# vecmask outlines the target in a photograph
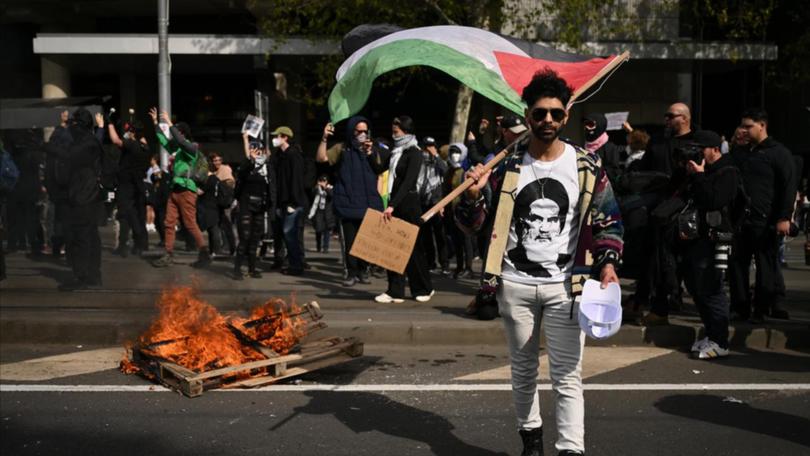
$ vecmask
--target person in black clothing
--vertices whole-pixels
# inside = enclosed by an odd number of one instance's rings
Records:
[[[150,154],[148,145],[143,135],[143,125],[125,122],[121,125],[124,137],[120,137],[114,125],[108,124],[109,137],[112,143],[119,148],[121,153],[118,166],[116,194],[116,201],[118,210],[117,215],[120,225],[119,245],[114,253],[126,258],[129,252],[127,246],[130,230],[132,233],[133,245],[131,251],[134,255],[139,255],[148,248],[148,236],[146,228],[146,187],[143,180],[149,166]]]
[[[397,217],[407,222],[418,224],[421,214],[421,207],[417,185],[423,162],[422,152],[413,133],[413,120],[407,116],[400,116],[394,119],[392,126],[392,134],[394,146],[390,154],[379,160],[370,153],[368,157],[371,166],[379,174],[389,169],[388,185],[389,189],[389,198],[388,205],[383,214],[384,219],[388,220],[392,217]],[[417,242],[406,267],[406,273],[412,294],[418,302],[428,302],[434,293],[422,246]],[[399,273],[388,271],[388,290],[374,298],[381,303],[402,302],[405,294],[405,277]]]
[[[54,206],[54,222],[53,235],[51,239],[52,252],[53,258],[60,258],[62,249],[67,245],[67,238],[69,231],[67,226],[68,204],[69,162],[54,155],[46,155],[45,162],[45,184],[49,198]],[[61,113],[60,125],[56,127],[48,142],[59,147],[68,147],[72,140],[68,130],[69,112],[66,110]]]
[[[219,252],[222,244],[222,238],[220,228],[220,210],[218,202],[221,185],[220,181],[213,172],[209,172],[208,176],[198,189],[197,214],[197,222],[200,230],[208,234],[209,247],[211,252]]]
[[[723,155],[720,148],[722,141],[717,133],[710,131],[696,131],[693,137],[694,144],[698,152],[687,164],[688,182],[687,197],[693,201],[698,223],[696,231],[681,229],[679,233],[681,240],[680,250],[682,254],[685,284],[696,305],[705,328],[705,338],[692,345],[692,354],[700,360],[728,356],[729,302],[724,290],[723,278],[724,262],[718,262],[716,254],[725,250],[716,247],[728,247],[737,222],[741,180],[740,173],[730,156]]]
[[[652,237],[651,245],[654,249],[650,256],[650,282],[639,282],[635,298],[642,306],[651,300],[651,310],[643,319],[643,323],[648,326],[668,324],[668,316],[670,308],[679,308],[682,300],[680,283],[681,279],[677,266],[676,251],[677,233],[673,221],[676,214],[682,207],[682,198],[677,194],[684,187],[686,172],[685,163],[678,155],[692,143],[691,112],[685,103],[675,103],[669,107],[664,115],[665,129],[665,139],[653,142],[640,160],[639,171],[656,172],[669,177],[669,184],[661,186],[662,190],[658,194],[658,201],[653,201],[647,206],[650,208]]]
[[[41,151],[42,143],[33,130],[19,132],[17,135],[9,135],[9,150],[20,174],[16,185],[9,195],[7,201],[7,212],[15,215],[9,218],[8,232],[8,251],[30,249],[29,254],[33,257],[40,257],[44,242],[39,227],[39,220],[36,206],[42,195],[43,191],[40,179],[40,166],[42,162]]]
[[[621,171],[621,159],[623,148],[611,142],[607,133],[607,120],[604,114],[600,113],[589,113],[583,117],[583,125],[585,136],[585,148],[592,152],[597,153],[601,159],[602,164],[605,169],[612,186],[616,187]]]
[[[308,218],[316,232],[316,246],[318,252],[328,253],[330,236],[335,226],[335,218],[332,201],[333,186],[329,184],[328,175],[321,175],[318,179],[317,184],[313,192],[315,196],[308,215]]]
[[[422,206],[423,213],[431,208],[443,198],[443,181],[448,169],[447,163],[439,156],[435,139],[428,136],[423,139],[423,166],[417,185]],[[423,246],[429,271],[437,269],[436,259],[438,259],[439,272],[443,275],[450,275],[447,242],[447,238],[444,227],[446,223],[443,213],[438,216],[433,217],[425,223],[420,230],[418,242]]]
[[[250,141],[246,132],[243,137],[246,159],[238,168],[234,197],[238,204],[237,213],[237,229],[239,236],[239,243],[234,264],[234,272],[233,277],[237,280],[243,280],[242,265],[247,262],[249,275],[260,279],[261,275],[257,268],[256,252],[258,245],[264,234],[264,215],[268,212],[272,213],[276,205],[276,195],[275,174],[270,163],[268,152],[259,141]]]
[[[293,138],[293,132],[289,127],[283,126],[272,132],[273,137],[272,166],[276,174],[277,195],[277,205],[275,209],[274,228],[274,239],[275,263],[280,264],[283,260],[277,247],[282,240],[286,249],[289,267],[282,269],[282,273],[290,275],[302,275],[304,270],[303,257],[303,252],[299,237],[299,227],[308,205],[308,200],[304,183],[304,159],[300,146],[290,143]]]
[[[45,149],[47,153],[69,161],[70,165],[70,175],[68,187],[68,220],[70,232],[68,249],[70,254],[74,277],[74,281],[60,285],[59,289],[63,291],[72,291],[101,285],[101,244],[97,222],[101,204],[98,181],[100,172],[99,165],[103,153],[101,142],[93,133],[93,115],[83,107],[74,112],[69,132],[72,140],[67,148],[63,145],[49,144]]]
[[[731,155],[741,171],[746,192],[751,199],[749,215],[739,234],[735,239],[731,265],[730,284],[732,309],[740,319],[750,318],[752,322],[761,323],[765,316],[786,319],[790,316],[780,305],[785,295],[785,285],[777,258],[779,237],[789,234],[798,183],[798,176],[790,150],[767,135],[768,118],[765,110],[751,109],[743,113],[741,126],[746,132],[751,144],[750,148],[739,147],[734,149]],[[749,288],[749,268],[752,255],[756,263],[756,282],[752,315]]]

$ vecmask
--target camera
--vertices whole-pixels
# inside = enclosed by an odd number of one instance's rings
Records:
[[[680,163],[688,163],[688,161],[692,161],[696,163],[701,163],[704,157],[703,154],[703,149],[700,145],[692,144],[688,144],[674,149],[676,161]]]
[[[731,245],[733,238],[733,234],[731,233],[711,230],[711,239],[715,242],[714,251],[714,257],[715,267],[717,270],[724,271],[728,269],[729,256],[731,255]]]

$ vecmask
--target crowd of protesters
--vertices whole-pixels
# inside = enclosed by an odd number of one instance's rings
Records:
[[[112,213],[116,234],[114,254],[127,257],[159,247],[163,253],[151,263],[158,268],[175,264],[175,244],[179,238],[198,252],[192,267],[207,268],[214,257],[232,260],[234,280],[262,277],[262,258],[272,243],[272,264],[265,268],[291,275],[306,274],[304,224],[313,225],[317,252],[330,252],[330,241],[337,238],[344,268],[343,285],[369,284],[379,269],[349,254],[367,208],[413,223],[464,180],[469,169],[485,164],[528,130],[526,118],[512,114],[482,120],[463,142],[441,145],[431,136],[416,137],[417,123],[405,114],[391,120],[389,134],[372,138],[370,120],[359,115],[348,120],[340,137],[328,123],[316,151],[304,152],[291,128],[280,125],[263,141],[243,133],[243,162],[225,164],[220,152],[200,150],[189,125],[153,108],[149,113],[153,126],[95,116],[83,109],[61,113],[60,124],[45,142],[31,131],[7,139],[5,156],[20,171],[13,188],[4,189],[4,197],[6,251],[29,250],[32,256],[66,256],[76,279],[59,287],[65,291],[101,285],[99,222]],[[608,135],[606,115],[596,112],[582,118],[584,148],[599,157],[621,208],[626,238],[620,275],[636,280],[634,294],[624,303],[627,316],[638,315],[646,325],[667,324],[669,312],[681,308],[684,285],[698,305],[724,314],[721,318],[703,314],[708,326],[723,328],[730,318],[762,322],[764,318],[789,318],[781,303],[786,291],[781,273],[785,236],[795,236],[804,200],[802,161],[768,135],[768,116],[763,110],[746,110],[729,143],[719,135],[696,128],[688,105],[675,102],[663,115],[665,134],[657,139],[625,122],[626,145],[616,145]],[[424,223],[404,275],[389,273],[386,290],[374,298],[381,303],[404,301],[406,282],[413,298],[424,303],[432,298],[434,277],[481,278],[472,261],[487,256],[492,226],[471,232],[454,215],[464,198],[460,195],[437,216]],[[494,291],[484,283],[467,311],[489,319],[497,313],[486,307]],[[161,169],[158,152],[149,148],[148,134],[171,154],[169,165]],[[710,335],[715,356],[727,354],[727,335]],[[752,256],[756,264],[755,293],[749,293],[748,276]],[[489,185],[481,188],[481,197],[491,205],[497,197]],[[688,217],[699,220],[695,233],[684,233]],[[719,210],[721,226],[703,226]],[[730,283],[730,301],[722,295],[724,279]],[[715,265],[718,254],[724,263]]]

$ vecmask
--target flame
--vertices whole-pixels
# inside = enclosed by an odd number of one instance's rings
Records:
[[[248,329],[237,327],[244,336],[269,347],[284,355],[305,336],[307,322],[295,315],[299,308],[294,303],[288,307],[283,300],[277,298],[253,309],[248,320],[234,316],[225,317],[212,306],[199,298],[194,288],[181,286],[164,289],[156,303],[159,313],[147,331],[140,336],[135,347],[127,347],[128,351],[139,350],[151,357],[170,361],[196,372],[200,372],[265,359],[264,355],[248,344],[243,343],[231,328],[236,324],[241,324],[260,318],[267,318],[267,321]],[[139,370],[137,363],[132,362],[127,355],[119,366],[124,373],[131,373]]]
[[[246,337],[272,349],[279,354],[286,354],[306,335],[307,321],[299,316],[303,309],[295,303],[295,296],[293,295],[289,306],[280,298],[271,299],[264,304],[253,309],[248,319],[231,318],[231,324],[237,327]],[[251,322],[258,323],[254,326],[248,327],[244,325]]]

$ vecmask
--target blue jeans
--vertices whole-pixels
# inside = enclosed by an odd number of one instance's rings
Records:
[[[298,206],[292,213],[288,213],[286,208],[277,210],[277,227],[279,224],[282,231],[284,242],[287,252],[288,260],[290,269],[299,271],[303,269],[303,254],[298,236],[299,232],[299,228],[304,209]]]

